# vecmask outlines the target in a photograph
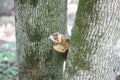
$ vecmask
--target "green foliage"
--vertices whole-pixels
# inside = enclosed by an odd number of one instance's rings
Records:
[[[15,45],[15,43],[13,42],[8,42],[10,43],[6,43],[1,46],[2,48],[3,46],[5,50],[1,50],[0,53],[0,80],[11,80],[15,79],[16,80],[15,78],[16,78],[18,71],[17,72],[16,61],[16,53],[13,51],[8,50],[11,48],[12,49]]]
[[[3,47],[7,48],[11,48],[15,46],[15,42],[9,42],[3,45],[5,46]]]

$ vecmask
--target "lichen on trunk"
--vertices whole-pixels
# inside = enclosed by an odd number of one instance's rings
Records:
[[[63,75],[62,73],[62,69],[64,58],[61,54],[59,54],[52,48],[53,44],[51,40],[48,39],[49,35],[55,32],[59,32],[65,34],[66,32],[66,0],[15,0],[15,4],[16,22],[16,44],[18,60],[19,78],[19,80],[61,80]]]

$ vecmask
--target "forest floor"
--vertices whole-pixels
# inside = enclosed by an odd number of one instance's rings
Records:
[[[16,49],[16,44],[15,40],[16,42],[15,35],[15,24],[14,15],[10,15],[12,16],[0,16],[0,80],[17,80],[17,73],[18,73],[17,69],[16,54],[15,47]]]

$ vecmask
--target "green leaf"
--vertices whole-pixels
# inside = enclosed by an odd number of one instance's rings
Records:
[[[12,75],[8,75],[3,77],[5,78],[2,80],[13,80],[12,77]]]
[[[16,67],[11,67],[2,72],[6,74],[7,73],[11,73],[12,75],[16,75],[17,74],[17,70]]]
[[[5,46],[3,47],[7,48],[11,48],[15,46],[15,42],[9,42],[3,45]]]

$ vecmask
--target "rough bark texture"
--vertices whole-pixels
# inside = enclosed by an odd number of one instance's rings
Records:
[[[18,60],[19,74],[19,80],[62,80],[62,75],[63,77],[62,70],[64,58],[62,55],[54,51],[52,47],[53,45],[52,41],[48,39],[49,35],[55,32],[66,33],[66,0],[15,0],[15,4],[16,22],[16,44]]]
[[[120,80],[119,78],[118,72],[119,69],[120,71],[120,65],[118,65],[120,61],[120,56],[118,56],[120,52],[120,1],[118,0],[79,0],[79,4],[77,13],[76,18],[76,23],[74,28],[72,32],[73,33],[71,39],[71,46],[68,55],[68,57],[66,69],[66,76],[65,76],[67,80],[116,80]]]

